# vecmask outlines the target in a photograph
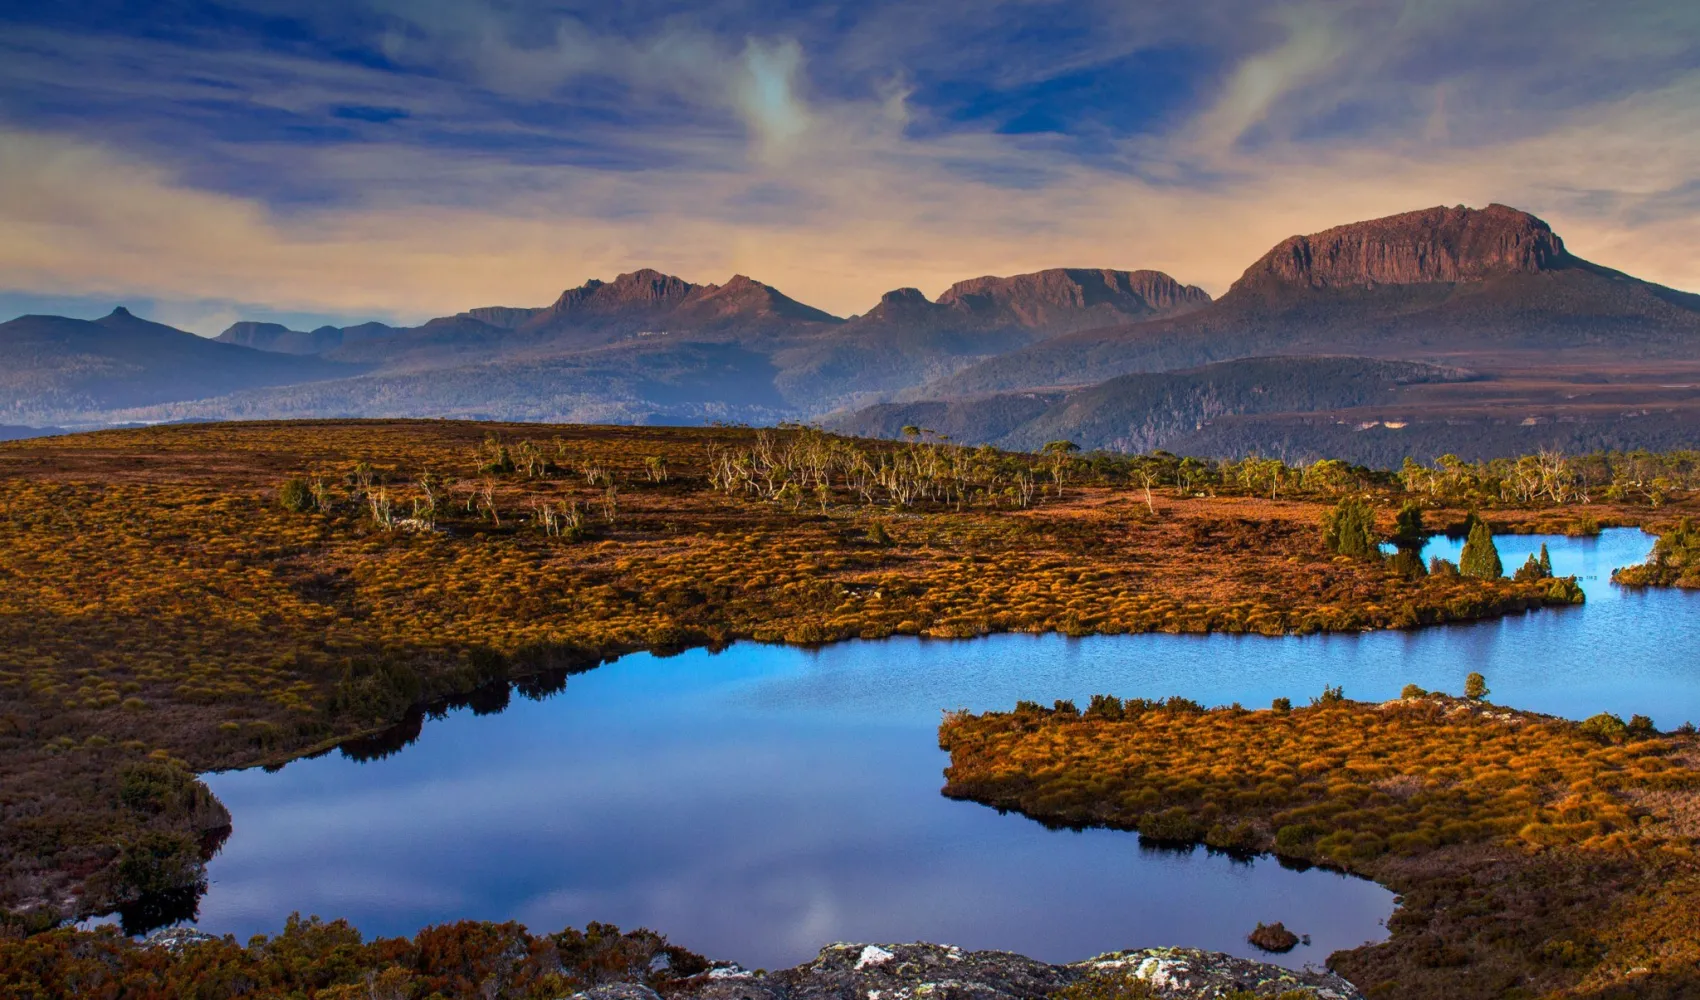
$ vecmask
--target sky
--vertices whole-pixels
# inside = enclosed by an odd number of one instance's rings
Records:
[[[1507,203],[1543,216],[1579,255],[1672,286],[1700,292],[1700,4],[1689,0],[1336,0],[1281,4],[1231,0],[966,0],[954,3],[737,1],[552,3],[527,0],[62,0],[53,4],[0,0],[0,319],[26,311],[100,316],[114,305],[208,335],[241,318],[290,322],[416,321],[481,305],[547,305],[566,287],[646,266],[705,283],[744,273],[840,316],[866,311],[885,290],[912,285],[933,296],[961,278],[1064,266],[1160,269],[1218,295],[1267,248],[1292,234],[1439,204]]]

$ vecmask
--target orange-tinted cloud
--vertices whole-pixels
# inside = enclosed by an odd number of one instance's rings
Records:
[[[284,207],[196,182],[179,162],[65,129],[0,129],[0,288],[42,293],[232,301],[307,312],[423,318],[484,304],[542,305],[571,284],[647,265],[706,282],[745,272],[839,315],[865,310],[888,288],[911,284],[933,294],[959,278],[1060,266],[1155,267],[1219,293],[1262,251],[1290,234],[1433,204],[1506,202],[1547,216],[1577,253],[1656,281],[1700,289],[1700,82],[1693,75],[1529,115],[1511,127],[1443,85],[1404,95],[1420,105],[1407,128],[1322,129],[1362,88],[1446,27],[1444,20],[1407,18],[1393,37],[1372,36],[1341,7],[1310,5],[1278,14],[1266,45],[1248,49],[1190,114],[1154,131],[1106,139],[1107,156],[1065,155],[1053,137],[919,126],[903,79],[887,76],[863,95],[811,92],[809,52],[793,38],[755,38],[728,45],[689,29],[602,50],[597,39],[567,28],[521,63],[505,62],[500,34],[479,34],[445,61],[497,76],[492,86],[540,93],[586,66],[618,66],[744,125],[630,132],[656,166],[614,170],[376,138],[304,148],[245,146],[239,154],[350,194],[321,205]],[[452,116],[453,87],[415,95],[411,114]],[[396,41],[398,59],[417,52],[417,43]],[[229,313],[192,320],[204,331]]]

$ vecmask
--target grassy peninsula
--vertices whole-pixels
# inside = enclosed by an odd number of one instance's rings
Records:
[[[1153,702],[1096,696],[1083,711],[1071,703],[951,717],[940,728],[940,742],[952,754],[945,794],[1021,812],[1051,824],[1136,829],[1144,840],[1250,854],[1271,851],[1291,863],[1324,865],[1369,877],[1401,894],[1387,942],[1331,955],[1330,966],[1374,997],[1684,997],[1700,988],[1700,744],[1692,730],[1661,735],[1647,719],[1602,715],[1577,723],[1408,688],[1403,699],[1383,704],[1353,702],[1332,688],[1307,707],[1205,709],[1183,699]]]

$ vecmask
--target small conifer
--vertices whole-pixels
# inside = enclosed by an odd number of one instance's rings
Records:
[[[1550,578],[1550,566],[1544,568],[1537,555],[1531,554],[1523,565],[1514,573],[1514,579],[1519,582],[1534,582]]]
[[[1369,504],[1359,499],[1348,498],[1340,501],[1333,510],[1325,515],[1323,526],[1323,540],[1328,550],[1336,554],[1360,559],[1379,558],[1380,550],[1374,527],[1374,513]]]
[[[1459,561],[1459,571],[1462,575],[1482,579],[1499,579],[1504,575],[1503,564],[1487,524],[1477,518],[1471,528]]]
[[[1414,503],[1405,503],[1398,514],[1395,523],[1394,541],[1402,547],[1420,548],[1426,536],[1426,532],[1421,505]]]
[[[1389,568],[1396,573],[1409,579],[1419,579],[1429,574],[1420,557],[1419,550],[1409,547],[1401,546],[1388,562]]]

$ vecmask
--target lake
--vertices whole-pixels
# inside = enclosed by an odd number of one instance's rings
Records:
[[[516,697],[500,712],[459,709],[425,722],[418,741],[389,757],[363,762],[336,753],[268,770],[211,773],[205,779],[234,815],[234,832],[212,863],[197,926],[216,933],[275,933],[289,911],[348,918],[367,934],[403,934],[451,919],[519,920],[539,932],[596,920],[652,928],[707,956],[775,969],[808,959],[826,942],[930,940],[1067,962],[1116,948],[1182,944],[1269,959],[1244,942],[1255,923],[1279,920],[1311,940],[1275,962],[1320,964],[1331,951],[1383,938],[1394,897],[1369,881],[1205,852],[1144,849],[1129,832],[1060,830],[938,794],[947,757],[935,744],[942,709],[1008,709],[1019,699],[1185,696],[1209,704],[1264,706],[1279,695],[1301,704],[1332,684],[1358,699],[1392,699],[1406,682],[1459,693],[1470,670],[1486,674],[1495,702],[1577,718],[1601,711],[1648,714],[1664,729],[1700,715],[1700,594],[1623,591],[1608,583],[1612,568],[1646,558],[1652,538],[1620,528],[1593,539],[1499,537],[1508,572],[1546,541],[1557,573],[1582,577],[1587,606],[1410,632],[1276,638],[1253,636],[994,636],[960,642],[903,638],[806,649],[748,644],[663,658],[639,653],[570,679],[562,691],[537,701]],[[1459,542],[1435,538],[1424,554],[1456,558]]]

